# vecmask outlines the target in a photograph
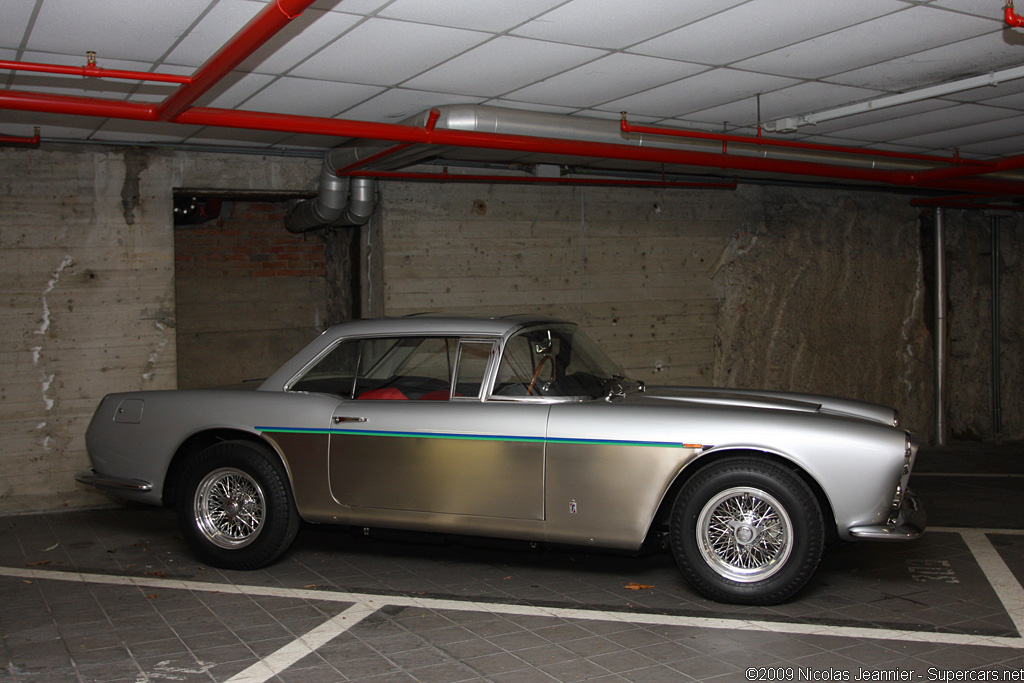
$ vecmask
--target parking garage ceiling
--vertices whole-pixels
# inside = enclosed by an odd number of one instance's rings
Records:
[[[675,128],[979,162],[1004,162],[1024,154],[1024,28],[1014,27],[1000,0],[701,0],[645,0],[636,3],[619,0],[319,0],[291,19],[188,106],[199,108],[393,124],[432,107],[455,104],[483,104],[531,111],[618,120],[625,111],[631,124]],[[196,74],[255,17],[270,10],[259,0],[6,0],[0,24],[0,77],[0,136],[28,138],[40,126],[42,140],[92,141],[114,144],[166,144],[316,152],[338,145],[338,137],[305,132],[206,125],[209,119],[122,117],[39,104],[69,97],[157,106],[187,85],[45,72],[10,67],[11,63],[84,67],[91,51],[96,68],[186,77]],[[1018,181],[1020,164],[1005,165],[1003,180]],[[620,163],[621,168],[652,170],[660,165]],[[479,152],[462,156],[494,159]]]

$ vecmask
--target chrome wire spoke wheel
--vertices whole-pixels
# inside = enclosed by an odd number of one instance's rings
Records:
[[[740,583],[751,583],[767,579],[783,568],[793,549],[793,525],[785,509],[776,498],[761,489],[742,486],[723,490],[708,501],[700,511],[696,526],[697,548],[710,568],[724,578]]]
[[[201,479],[193,497],[193,513],[197,528],[206,539],[217,547],[228,549],[237,549],[247,546],[257,538],[264,526],[267,507],[263,491],[257,482],[246,472],[235,468],[220,468],[210,472]]]

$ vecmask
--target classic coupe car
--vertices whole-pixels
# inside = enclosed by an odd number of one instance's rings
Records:
[[[811,578],[829,540],[914,539],[924,531],[924,516],[907,486],[918,446],[891,409],[855,401],[780,392],[694,388],[649,389],[628,377],[574,323],[518,315],[491,319],[416,317],[355,321],[328,329],[255,389],[178,390],[110,394],[101,401],[85,438],[93,467],[76,478],[133,500],[176,506],[186,538],[202,562],[223,568],[252,569],[270,564],[290,547],[301,521],[494,537],[635,551],[665,534],[683,576],[707,598],[733,603],[772,604],[791,598]]]

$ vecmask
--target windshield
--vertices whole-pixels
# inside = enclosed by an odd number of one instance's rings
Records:
[[[494,396],[532,396],[546,398],[601,398],[607,396],[610,384],[625,377],[621,367],[611,359],[574,324],[559,324],[527,327],[509,338],[505,345],[493,392]]]

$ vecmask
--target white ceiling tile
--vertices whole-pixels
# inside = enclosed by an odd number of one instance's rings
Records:
[[[827,2],[809,3],[804,0],[752,0],[743,5],[691,24],[631,48],[635,52],[701,63],[718,65],[727,64],[787,45],[819,36],[899,9],[906,6],[894,0],[859,0],[855,2]]]
[[[355,14],[366,15],[373,13],[390,2],[390,0],[318,0],[311,8],[329,11],[338,11]]]
[[[275,77],[265,74],[245,74],[237,72],[233,72],[210,90],[196,103],[201,106],[229,109],[236,108],[271,82]]]
[[[476,98],[449,94],[397,88],[392,88],[344,112],[340,116],[347,119],[396,123],[435,106],[450,104],[476,104],[481,102],[481,98]]]
[[[181,64],[196,67],[200,66],[251,20],[266,4],[247,0],[219,0],[193,29],[186,34],[164,61],[174,64]],[[162,2],[165,7],[174,8],[175,4]],[[198,13],[188,14],[192,21],[197,17]],[[131,3],[135,0],[124,0]]]
[[[35,4],[32,2],[23,1],[19,2],[5,2],[3,10],[4,18],[0,25],[0,46],[14,50],[20,47],[26,30],[30,21]],[[3,59],[14,59],[13,55]]]
[[[992,101],[1024,93],[1024,78],[1002,82],[995,85],[988,85],[966,91],[945,96],[944,99],[965,102],[983,102],[987,104],[992,103]]]
[[[406,83],[410,87],[443,92],[458,92],[486,97],[498,96],[569,69],[606,54],[603,50],[504,36],[481,45]]]
[[[0,110],[0,131],[5,135],[32,136],[34,127],[39,126],[41,130],[40,134],[43,139],[63,138],[72,139],[86,139],[103,123],[104,119],[92,117],[74,116],[13,110]]]
[[[409,78],[486,40],[489,34],[460,29],[373,18],[361,24],[294,69],[293,75],[314,78],[380,85],[396,85]]]
[[[512,32],[516,35],[601,48],[620,49],[663,33],[668,29],[685,25],[742,3],[747,0],[704,0],[700,2],[681,2],[677,0],[645,0],[642,6],[620,0],[574,0],[537,18]]]
[[[628,95],[705,71],[708,67],[670,60],[622,53],[615,53],[508,94],[509,99],[528,102],[575,107],[587,107],[623,97]]]
[[[658,116],[667,118],[680,117],[695,111],[700,111],[755,95],[797,84],[795,79],[758,74],[730,69],[715,69],[666,85],[601,105],[600,109],[611,111],[625,111],[639,115]]]
[[[516,0],[516,2],[480,2],[480,0],[396,0],[379,11],[379,16],[437,25],[470,29],[500,33],[520,24],[543,12],[559,4],[565,0]]]
[[[415,88],[490,97],[498,96],[600,57],[607,53],[595,49],[507,36],[501,36],[411,80],[404,85]]]
[[[1002,39],[1002,31],[995,31],[977,37],[890,60],[880,64],[847,72],[828,79],[835,82],[896,91],[903,91],[988,73],[1019,65],[1024,54],[1024,46],[1008,46]]]
[[[594,109],[586,109],[574,113],[573,115],[581,116],[590,118],[609,119],[617,120],[621,119],[621,112],[616,112],[602,111]],[[663,117],[653,117],[647,116],[631,115],[629,118],[630,121],[636,123],[654,123],[663,120]]]
[[[894,142],[916,146],[938,149],[947,149],[951,150],[955,147],[969,147],[973,144],[979,144],[997,141],[1004,141],[1008,138],[1024,135],[1024,117],[1012,116],[1003,119],[970,125],[961,126],[928,134],[916,135],[900,138]],[[1010,154],[1016,151],[1011,147],[1005,146],[1003,153]]]
[[[154,61],[163,55],[206,7],[210,0],[183,0],[171,3],[164,0],[104,0],[100,2],[82,2],[78,0],[46,0],[42,4],[26,48],[34,51],[82,55],[83,60],[87,51],[95,51],[101,59],[114,58]]]
[[[973,14],[977,16],[988,18],[1001,23],[1003,20],[1003,9],[1004,3],[1000,2],[993,2],[990,0],[932,0],[929,6],[942,8],[957,12],[964,13]]]
[[[331,117],[381,92],[381,88],[373,86],[312,80],[303,78],[283,77],[273,82],[243,104],[240,108],[252,111],[261,111],[312,116]]]
[[[884,121],[860,127],[843,129],[841,134],[846,137],[868,141],[903,141],[909,137],[988,122],[1006,119],[1015,116],[1014,112],[1008,110],[972,104],[960,104],[934,111],[922,113],[913,116]]]
[[[205,127],[187,138],[186,142],[190,144],[205,145],[258,146],[268,146],[276,144],[288,138],[291,134],[279,132],[209,127]]]
[[[190,135],[198,131],[199,126],[184,126],[179,124],[147,122],[141,121],[108,119],[96,130],[90,139],[138,142],[182,142]]]
[[[291,22],[264,45],[238,66],[239,71],[253,71],[276,75],[283,75],[294,66],[348,30],[363,18],[357,15],[308,9]]]
[[[905,10],[789,46],[740,62],[737,67],[758,71],[802,78],[823,78],[943,45],[949,42],[993,31],[994,27],[987,20],[921,7],[913,7]],[[849,85],[878,88],[879,84],[870,80],[844,77],[831,80]]]
[[[997,97],[980,101],[979,103],[988,106],[1005,108],[1015,110],[1024,114],[1024,89],[1017,92],[1005,95],[1001,97]]]
[[[1024,135],[1018,135],[988,141],[965,145],[960,148],[961,154],[970,155],[976,155],[982,157],[990,157],[994,156],[998,157],[1007,156],[1013,154],[1019,154],[1024,148]]]

